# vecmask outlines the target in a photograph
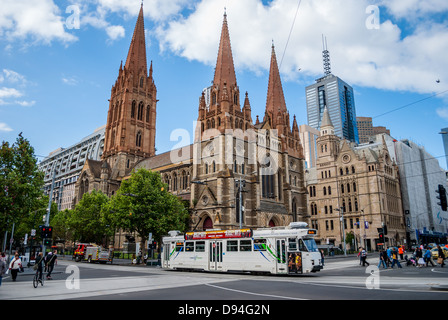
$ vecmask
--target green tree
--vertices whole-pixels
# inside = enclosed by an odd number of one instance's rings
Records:
[[[156,172],[149,171],[145,169],[140,169],[131,173],[131,177],[123,181],[116,195],[112,197],[109,206],[109,210],[112,214],[112,219],[113,223],[117,228],[121,228],[131,233],[136,232],[141,240],[141,249],[148,239],[149,232],[153,234],[154,239],[158,241],[171,230],[178,230],[183,231],[186,229],[189,216],[188,212],[181,200],[167,191],[167,185],[162,182],[160,174]]]
[[[43,179],[43,173],[38,170],[37,160],[34,154],[34,149],[26,139],[20,133],[15,143],[11,145],[7,142],[3,141],[0,148],[0,231],[3,235],[3,232],[10,229],[13,223],[18,223],[23,219],[28,217],[30,213],[40,209],[42,204],[43,193],[42,188],[44,184]]]
[[[105,238],[111,235],[111,229],[107,222],[104,209],[107,205],[109,201],[108,197],[100,191],[93,190],[91,193],[85,193],[80,201],[67,217],[67,224],[69,229],[73,234],[73,239],[82,242],[93,242],[97,244],[101,244]]]

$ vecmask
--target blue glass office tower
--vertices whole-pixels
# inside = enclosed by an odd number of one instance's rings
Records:
[[[338,77],[331,74],[316,80],[315,84],[306,87],[306,97],[308,125],[320,131],[320,126],[325,106],[327,106],[331,120],[334,126],[335,134],[340,137],[354,142],[359,143],[353,88]]]

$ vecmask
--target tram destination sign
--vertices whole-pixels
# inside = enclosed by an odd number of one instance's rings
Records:
[[[214,239],[218,239],[241,238],[247,238],[252,237],[253,233],[251,229],[236,229],[234,230],[216,230],[212,231],[194,232],[189,232],[185,233],[185,240],[195,240]]]

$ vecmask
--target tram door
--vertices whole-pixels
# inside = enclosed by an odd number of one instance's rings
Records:
[[[163,258],[163,261],[162,259],[163,263],[162,267],[167,268],[168,268],[170,255],[170,245],[169,243],[165,243],[164,245],[163,243],[163,249],[162,247],[163,252],[162,252],[164,260]]]
[[[223,241],[210,241],[209,246],[209,270],[214,271],[222,271],[223,248]]]
[[[277,273],[286,273],[288,272],[287,265],[286,244],[286,239],[277,239],[276,244],[277,267]]]

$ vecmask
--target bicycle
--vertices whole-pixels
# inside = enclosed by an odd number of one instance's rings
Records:
[[[33,279],[33,284],[34,288],[37,288],[40,281],[41,286],[45,285],[44,284],[44,277],[42,272],[42,276],[40,278],[40,272],[41,271],[37,270],[35,275]]]

